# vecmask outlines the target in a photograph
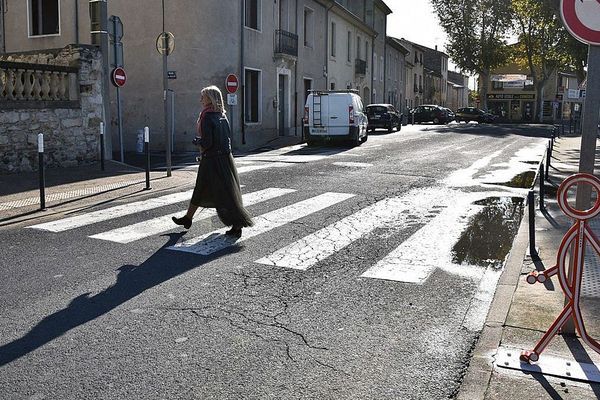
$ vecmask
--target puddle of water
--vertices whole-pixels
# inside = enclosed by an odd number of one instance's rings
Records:
[[[527,171],[517,175],[512,179],[508,182],[500,183],[492,183],[492,184],[511,187],[516,188],[523,188],[528,189],[532,187],[535,177],[537,171]]]
[[[461,235],[457,242],[453,247],[452,252],[453,262],[459,264],[477,265],[484,267],[502,268],[506,257],[511,248],[520,223],[523,216],[524,206],[524,199],[520,197],[492,197],[474,203],[485,207],[469,220],[467,228]]]

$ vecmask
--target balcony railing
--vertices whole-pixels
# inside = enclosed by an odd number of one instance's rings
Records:
[[[298,56],[298,35],[282,30],[275,30],[275,54],[281,54],[296,57]]]
[[[355,73],[358,75],[366,75],[367,63],[365,60],[357,59],[355,61]]]
[[[70,108],[79,106],[78,97],[78,69],[73,67],[0,61],[0,108]]]

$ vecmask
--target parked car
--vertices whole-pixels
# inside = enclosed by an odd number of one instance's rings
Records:
[[[437,105],[423,105],[416,107],[410,111],[411,114],[408,121],[413,121],[414,116],[414,123],[432,122],[435,124],[444,124],[449,122],[449,117],[445,109]]]
[[[448,122],[451,122],[455,120],[455,113],[449,108],[444,108],[446,111],[448,118]]]
[[[315,91],[310,91],[305,104],[304,123],[304,135],[309,146],[318,141],[348,141],[357,146],[368,139],[367,125],[368,121],[361,98],[356,90]]]
[[[495,116],[480,109],[473,107],[465,107],[457,110],[456,115],[456,121],[458,122],[463,121],[467,122],[474,121],[481,123],[486,123],[493,122],[496,118]]]
[[[366,113],[368,120],[368,131],[373,131],[378,128],[382,128],[386,129],[391,133],[395,127],[399,131],[402,126],[403,114],[396,110],[394,106],[390,104],[371,104],[366,107]]]

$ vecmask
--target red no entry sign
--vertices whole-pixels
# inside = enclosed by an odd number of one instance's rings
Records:
[[[126,73],[124,69],[120,67],[118,67],[114,69],[113,70],[111,74],[112,82],[116,87],[122,87],[125,85],[127,78]]]
[[[228,93],[232,94],[236,92],[239,86],[239,82],[237,76],[234,74],[229,74],[226,79],[226,89]]]
[[[600,45],[600,0],[561,0],[561,13],[565,26],[572,35],[579,40],[590,45]]]

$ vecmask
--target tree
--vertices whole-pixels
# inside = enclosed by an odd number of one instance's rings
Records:
[[[538,121],[542,122],[543,110],[544,85],[553,74],[564,68],[570,69],[577,73],[578,78],[582,79],[585,73],[583,69],[586,62],[587,47],[575,40],[563,26],[559,14],[559,0],[512,0],[515,23],[515,32],[520,40],[514,47],[512,57],[516,64],[529,69],[534,85],[538,101],[536,105],[536,114]]]
[[[505,38],[511,27],[512,16],[511,9],[511,0],[430,0],[433,6],[442,27],[448,36],[446,50],[449,56],[461,70],[479,75],[481,83],[479,89],[483,108],[487,108],[487,84],[490,72],[495,68],[506,63],[509,55]]]

